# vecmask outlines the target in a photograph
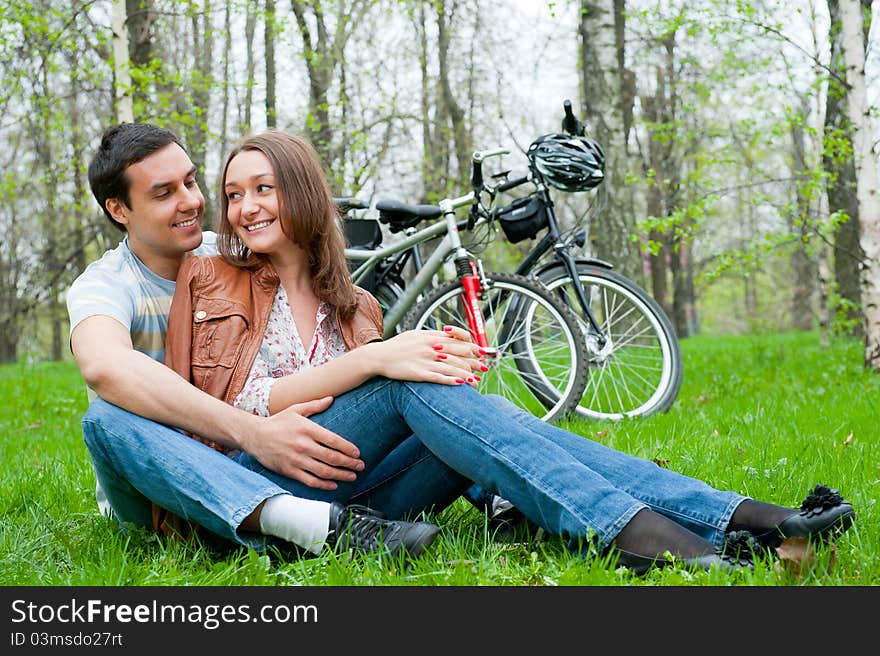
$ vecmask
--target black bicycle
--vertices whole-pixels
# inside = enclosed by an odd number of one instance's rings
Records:
[[[484,189],[492,199],[488,210],[480,204],[476,211],[487,213],[501,228],[508,240],[514,243],[536,238],[542,230],[547,232],[534,246],[516,269],[516,273],[538,279],[572,308],[580,319],[586,341],[590,366],[586,390],[575,412],[582,417],[613,420],[665,411],[674,403],[681,385],[683,366],[679,343],[673,326],[663,309],[640,285],[613,270],[612,263],[596,258],[577,257],[572,253],[586,242],[585,230],[578,227],[562,232],[555,213],[550,188],[568,193],[588,191],[599,186],[604,180],[604,153],[598,143],[586,136],[584,125],[573,115],[570,101],[565,100],[562,132],[543,135],[531,143],[526,154],[529,165],[528,174],[510,180],[508,172],[503,173],[495,185],[485,185]],[[505,205],[498,205],[498,195],[531,183],[533,190]]]

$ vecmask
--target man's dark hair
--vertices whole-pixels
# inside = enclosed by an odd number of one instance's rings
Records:
[[[130,181],[126,173],[127,167],[141,161],[155,152],[174,142],[183,147],[176,135],[168,130],[151,124],[139,123],[122,123],[105,131],[102,137],[100,147],[88,167],[88,176],[91,189],[99,205],[112,224],[118,229],[125,232],[127,227],[113,219],[106,207],[106,201],[114,197],[130,208]]]

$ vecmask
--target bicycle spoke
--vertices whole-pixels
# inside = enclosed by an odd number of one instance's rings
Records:
[[[585,351],[575,317],[568,312],[563,319],[564,308],[551,309],[554,302],[540,285],[513,274],[496,274],[501,280],[490,279],[489,286],[484,290],[480,308],[489,345],[495,349],[494,355],[486,359],[490,370],[482,375],[479,388],[482,392],[501,395],[519,406],[543,418],[560,416],[580,399],[586,382]],[[427,328],[440,320],[466,326],[461,287],[451,282],[447,291],[438,292],[436,299],[428,298],[426,310],[414,311],[421,317],[413,326]]]
[[[660,311],[650,307],[646,294],[616,273],[595,270],[580,278],[592,313],[603,334],[604,340],[588,337],[590,367],[586,390],[576,412],[585,416],[614,419],[630,414],[647,414],[654,411],[660,403],[671,403],[680,381],[680,370],[672,369],[669,361],[673,351],[679,357],[673,333],[666,325]],[[557,297],[569,304],[578,305],[570,279],[563,277],[547,283]],[[586,335],[591,335],[590,322],[579,312],[579,319]],[[671,385],[672,397],[667,393]]]

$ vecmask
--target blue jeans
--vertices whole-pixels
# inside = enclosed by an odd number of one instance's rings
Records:
[[[375,378],[336,399],[328,409],[310,419],[356,444],[367,467],[357,480],[331,491],[317,490],[268,470],[246,452],[228,457],[176,431],[131,414],[97,399],[83,418],[84,435],[99,480],[119,520],[150,524],[149,500],[224,537],[258,549],[266,539],[237,531],[239,525],[264,499],[283,492],[318,500],[366,503],[394,518],[431,508],[438,511],[467,489],[472,481],[514,503],[527,517],[550,533],[564,537],[573,549],[591,541],[599,550],[607,546],[640,509],[651,508],[720,546],[733,511],[747,497],[713,488],[704,483],[550,425],[498,397],[483,396],[468,385],[450,386]]]

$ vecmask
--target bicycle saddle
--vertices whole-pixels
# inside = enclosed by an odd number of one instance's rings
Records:
[[[412,205],[394,200],[381,200],[376,203],[376,208],[379,212],[378,219],[380,223],[389,224],[389,230],[393,233],[399,232],[409,227],[413,227],[422,221],[439,218],[443,213],[439,206],[425,204],[421,205]]]

